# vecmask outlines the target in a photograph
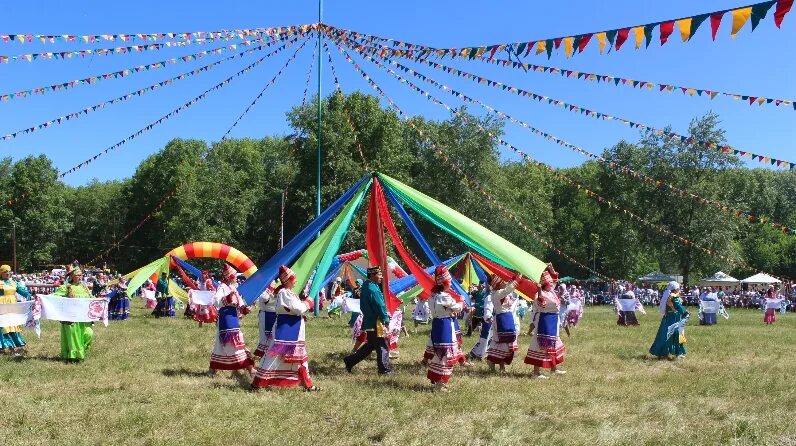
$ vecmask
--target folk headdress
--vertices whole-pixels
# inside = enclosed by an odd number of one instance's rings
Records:
[[[229,264],[225,264],[223,274],[223,279],[228,280],[236,278],[236,272]]]
[[[290,268],[284,265],[280,265],[278,277],[282,285],[283,285],[292,279],[295,279],[296,275]]]
[[[443,265],[437,265],[434,272],[435,284],[439,286],[442,286],[446,284],[450,284],[451,280],[451,276],[447,268]]]
[[[381,271],[381,267],[377,265],[375,266],[369,267],[367,270],[367,275],[369,276],[380,273]]]
[[[543,271],[540,278],[540,284],[543,286],[547,284],[553,286],[555,285],[555,281],[553,279],[551,275],[548,271]]]
[[[680,289],[680,284],[675,281],[670,281],[667,286],[663,293],[659,306],[659,310],[662,315],[665,315],[668,301],[671,294],[678,294]]]
[[[489,285],[493,290],[500,289],[505,283],[505,281],[499,276],[497,274],[493,274],[490,279],[489,281]]]

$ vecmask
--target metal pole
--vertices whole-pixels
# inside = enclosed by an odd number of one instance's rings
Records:
[[[16,237],[15,222],[12,222],[12,231],[11,235],[12,241],[12,258],[13,270],[16,274],[17,270],[17,266],[16,247]]]
[[[280,251],[283,247],[284,241],[284,226],[285,204],[285,198],[287,189],[284,190],[282,196],[281,212],[280,225],[280,236],[279,247]]]
[[[322,110],[321,97],[322,81],[321,77],[322,65],[322,34],[319,28],[317,42],[318,46],[317,53],[318,57],[317,62],[317,135],[317,179],[316,216],[320,216],[321,210],[321,149],[322,145],[321,140]],[[323,0],[319,0],[318,7],[318,22],[320,27],[322,22],[323,4]]]

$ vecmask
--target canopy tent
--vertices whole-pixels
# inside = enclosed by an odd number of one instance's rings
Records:
[[[719,271],[709,277],[702,279],[699,283],[700,286],[728,286],[735,285],[739,283],[739,281],[725,273]]]
[[[741,283],[757,285],[758,284],[771,284],[780,283],[782,282],[778,279],[765,273],[761,272],[742,280]]]
[[[642,282],[669,282],[675,280],[674,278],[659,271],[655,271],[645,275],[641,277],[637,278],[637,281]]]
[[[389,284],[398,279],[397,274],[389,274],[394,268],[386,255],[386,232],[399,255],[425,293],[429,293],[434,284],[431,275],[406,249],[397,231],[387,205],[389,200],[429,260],[429,266],[442,263],[419,232],[406,211],[405,206],[472,249],[483,269],[485,261],[492,272],[509,278],[517,271],[525,276],[525,290],[533,290],[546,264],[498,235],[447,206],[384,174],[377,173],[362,178],[302,230],[243,284],[238,288],[246,301],[252,303],[267,285],[276,279],[279,265],[290,264],[298,279],[294,289],[297,293],[306,289],[310,298],[316,299],[324,281],[310,282],[312,276],[327,278],[340,261],[354,261],[365,258],[364,253],[354,254],[354,259],[338,256],[337,252],[366,193],[370,191],[366,222],[366,266],[380,265],[386,273],[382,286],[390,312],[400,304]],[[469,298],[458,282],[454,280],[453,293],[465,301]]]
[[[567,283],[572,282],[578,280],[573,277],[569,276],[565,276],[565,277],[559,279],[558,282],[563,283]]]

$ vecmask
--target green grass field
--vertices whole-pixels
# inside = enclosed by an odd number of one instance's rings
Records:
[[[342,320],[321,318],[310,321],[307,335],[311,374],[323,392],[309,393],[294,389],[248,393],[249,376],[224,372],[212,380],[204,376],[216,329],[181,318],[170,320],[151,318],[136,300],[131,320],[95,327],[95,339],[89,358],[82,364],[60,363],[58,323],[45,322],[41,339],[28,332],[29,356],[21,361],[0,357],[0,445],[165,444],[219,444],[242,445],[283,444],[337,445],[358,444],[420,445],[437,444],[497,445],[542,444],[749,444],[796,445],[796,314],[783,315],[774,326],[763,326],[761,312],[736,310],[716,327],[688,327],[688,357],[678,361],[659,361],[645,358],[660,320],[654,309],[641,318],[641,328],[617,327],[610,307],[587,308],[581,324],[567,340],[566,376],[545,381],[529,380],[530,367],[521,363],[530,338],[521,335],[519,355],[506,376],[491,375],[482,363],[469,370],[456,368],[447,394],[431,393],[423,370],[416,362],[422,354],[429,328],[402,340],[396,376],[378,378],[374,362],[362,362],[351,376],[346,373],[340,357],[351,348],[350,331]],[[253,350],[257,341],[256,316],[252,314],[243,319],[247,343]],[[477,339],[465,338],[467,351]]]

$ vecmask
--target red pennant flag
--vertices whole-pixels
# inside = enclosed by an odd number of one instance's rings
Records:
[[[715,42],[717,32],[719,27],[725,11],[721,11],[715,13],[710,16],[711,27],[712,33],[712,38]]]
[[[781,26],[781,24],[784,17],[791,9],[795,0],[778,0],[776,5],[774,17],[775,24],[779,29]]]
[[[557,38],[555,39],[554,40],[554,45],[555,49],[559,49],[560,46],[563,38]]]
[[[617,51],[620,50],[620,49],[623,44],[627,39],[629,34],[629,28],[624,28],[626,29],[620,29],[617,34],[616,44],[615,47]]]
[[[675,21],[670,21],[668,22],[664,22],[660,24],[660,40],[662,46],[667,42],[669,37],[673,32]]]
[[[579,53],[583,52],[583,51],[589,42],[593,34],[585,34],[581,36],[581,39],[578,45],[578,51]]]

